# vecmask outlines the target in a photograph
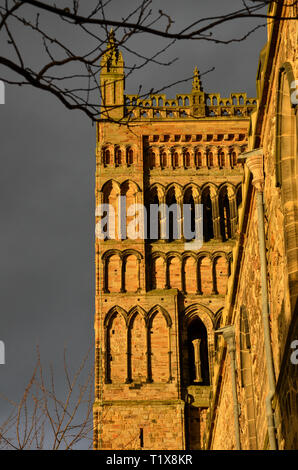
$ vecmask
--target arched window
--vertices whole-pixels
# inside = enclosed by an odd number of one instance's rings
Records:
[[[232,152],[232,154],[231,158],[232,162],[231,162],[233,167],[236,167],[237,165],[237,156],[236,152]]]
[[[147,237],[150,241],[154,241],[161,238],[161,215],[160,211],[157,212],[158,208],[160,204],[158,196],[155,189],[152,194],[147,207]]]
[[[195,233],[195,204],[193,196],[192,190],[190,187],[185,193],[183,200],[184,208],[184,235],[186,239],[186,240],[190,240],[195,237],[190,235]]]
[[[228,194],[227,189],[225,186],[221,191],[219,197],[219,202],[220,224],[220,229],[223,242],[231,238],[231,230],[230,209]]]
[[[166,284],[166,273],[165,260],[161,257],[156,257],[152,262],[152,269],[151,288],[154,289],[164,289]]]
[[[103,194],[103,203],[108,205],[104,207],[104,210],[100,222],[101,230],[100,230],[104,235],[106,239],[119,239],[120,235],[118,231],[119,213],[118,214],[119,192],[119,188],[112,180],[106,182],[102,190]]]
[[[214,165],[213,153],[211,152],[209,152],[208,155],[208,165],[209,167],[213,167]]]
[[[126,377],[126,367],[124,366],[126,363],[126,337],[127,333],[126,328],[125,321],[123,317],[120,313],[116,312],[113,316],[107,329],[107,333],[106,346],[107,350],[106,373],[106,382],[109,383],[113,382],[116,383],[125,383]]]
[[[103,155],[103,159],[104,165],[109,165],[111,160],[110,157],[110,151],[107,149],[105,149]]]
[[[154,152],[152,152],[151,155],[151,168],[154,168],[156,165],[156,156]]]
[[[180,97],[178,97],[178,106],[182,106],[183,105],[182,98]]]
[[[130,147],[130,149],[128,149],[127,156],[127,165],[129,166],[133,164],[133,151]]]
[[[210,378],[209,367],[208,352],[207,331],[205,326],[201,320],[197,317],[190,322],[187,329],[188,345],[189,369],[189,383],[195,385],[210,385]]]
[[[188,152],[186,152],[185,157],[185,166],[186,168],[190,167],[190,153]]]
[[[164,152],[163,151],[162,158],[162,168],[166,168],[167,166],[167,154]]]
[[[173,167],[176,168],[179,166],[179,159],[178,154],[176,151],[173,156]]]
[[[202,166],[202,156],[201,152],[197,152],[196,155],[196,167],[199,168]]]
[[[189,106],[189,99],[187,96],[184,101],[184,105],[187,106]]]
[[[123,290],[126,292],[137,292],[139,285],[138,270],[139,272],[139,263],[137,257],[134,255],[128,255],[123,262]]]
[[[121,274],[122,264],[121,260],[117,254],[111,256],[107,259],[106,263],[105,286],[107,291],[116,293],[117,292],[119,293],[121,289],[121,281],[122,277]]]
[[[121,165],[122,158],[122,154],[120,149],[117,149],[115,155],[115,165],[117,166]]]
[[[212,204],[210,194],[210,189],[206,187],[202,194],[203,214],[203,234],[204,242],[207,242],[214,237],[213,227],[212,208]]]
[[[217,106],[217,98],[215,97],[213,97],[212,102],[213,106]]]
[[[224,152],[221,152],[220,155],[220,167],[223,167],[221,168],[225,167],[225,156]]]
[[[180,220],[178,212],[178,206],[177,201],[174,190],[172,188],[168,193],[166,199],[166,204],[169,210],[168,211],[168,220],[166,221],[168,229],[168,241],[171,242],[175,240],[180,238],[180,229],[179,224]]]
[[[233,95],[232,102],[232,103],[234,106],[237,105],[237,98],[234,96]]]

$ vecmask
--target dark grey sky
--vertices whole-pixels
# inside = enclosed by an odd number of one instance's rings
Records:
[[[0,392],[13,399],[19,399],[34,367],[36,356],[35,347],[39,345],[44,366],[53,364],[58,385],[63,391],[62,372],[63,348],[67,348],[71,364],[75,368],[93,343],[94,287],[94,213],[95,129],[83,114],[68,111],[53,97],[29,87],[6,87],[6,104],[0,106],[1,134],[0,210],[1,216],[1,240],[0,299],[1,303],[0,336],[6,346],[6,364],[0,366]],[[195,65],[203,72],[214,66],[216,70],[203,78],[204,91],[227,93],[234,91],[245,91],[251,96],[255,96],[255,80],[259,52],[267,39],[263,27],[244,42],[226,46],[201,41],[177,42],[168,52],[166,58],[180,58],[171,68],[150,65],[131,76],[126,83],[126,91],[133,94],[141,83],[145,89],[156,88],[191,75]],[[201,15],[225,13],[242,4],[241,0],[183,0],[153,0],[154,9],[162,8],[175,19],[175,26],[182,27]],[[158,46],[159,39],[138,35],[130,46],[147,53]],[[248,23],[243,21],[230,23],[218,31],[223,37],[241,35]],[[135,0],[131,1],[114,0],[110,8],[115,19],[121,17],[121,7],[136,4]],[[185,83],[166,93],[172,97],[178,91],[187,93],[192,85]],[[38,56],[35,45],[28,36],[26,45]],[[0,400],[0,419],[6,414],[6,403]]]

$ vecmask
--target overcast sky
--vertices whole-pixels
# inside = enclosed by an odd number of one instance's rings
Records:
[[[67,348],[71,364],[75,368],[93,343],[94,291],[94,210],[95,128],[82,113],[68,111],[53,97],[30,87],[6,87],[6,104],[0,106],[1,134],[0,210],[1,216],[1,238],[0,299],[1,303],[0,338],[6,345],[6,365],[0,365],[1,392],[13,399],[19,399],[34,367],[36,356],[35,347],[39,345],[44,366],[53,364],[57,382],[63,390],[62,371],[63,348]],[[179,58],[170,68],[150,65],[131,76],[126,82],[126,93],[134,93],[142,83],[144,89],[159,88],[165,84],[191,76],[195,65],[203,72],[215,66],[215,70],[203,79],[204,90],[208,92],[221,92],[225,97],[233,91],[243,91],[255,97],[255,80],[259,53],[266,40],[266,30],[262,28],[244,42],[225,46],[201,41],[177,42],[167,53],[165,59]],[[201,15],[216,15],[242,5],[241,0],[165,0],[159,1],[153,0],[154,9],[161,8],[175,19],[175,27],[182,27]],[[147,54],[158,46],[158,40],[139,34],[131,45]],[[219,31],[223,38],[241,35],[248,23],[242,21],[230,23]],[[137,2],[114,0],[109,11],[110,17],[121,18],[121,8]],[[169,97],[178,92],[187,93],[192,88],[189,82],[167,91]],[[7,414],[6,402],[0,401],[0,418]],[[27,46],[36,52],[36,47],[27,36]],[[133,59],[130,55],[127,59],[131,66]],[[128,55],[123,51],[124,61]]]

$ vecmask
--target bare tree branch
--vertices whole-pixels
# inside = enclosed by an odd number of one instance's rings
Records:
[[[100,62],[105,52],[109,39],[109,28],[114,26],[117,36],[116,47],[125,50],[133,60],[125,66],[125,73],[127,77],[151,63],[169,68],[178,58],[163,59],[177,41],[184,40],[197,40],[211,42],[217,44],[229,44],[244,41],[257,30],[265,26],[264,20],[280,21],[292,19],[296,20],[295,8],[298,0],[291,0],[286,3],[275,0],[239,0],[239,7],[223,15],[199,17],[182,29],[175,29],[175,18],[162,9],[154,10],[152,0],[139,0],[138,4],[121,19],[110,18],[108,12],[113,0],[93,0],[87,3],[76,0],[65,0],[66,4],[64,8],[58,6],[53,2],[45,2],[37,0],[5,0],[4,5],[0,5],[0,39],[4,45],[0,54],[0,79],[7,84],[21,86],[28,84],[53,95],[68,109],[81,111],[94,122],[101,118],[99,74],[101,70]],[[131,39],[139,33],[156,37],[167,41],[147,55],[136,50],[136,46],[131,46]],[[230,36],[222,37],[219,26],[229,25],[230,21],[241,21],[250,20],[247,29],[237,37]],[[26,47],[26,42],[22,41],[22,34],[30,34],[38,46],[39,53],[37,63],[32,64],[32,57]],[[69,44],[68,36],[59,29],[61,22],[77,35],[82,35],[81,44]],[[282,16],[280,5],[284,8],[293,8],[293,15]],[[163,89],[170,88],[174,83],[167,83]],[[117,122],[127,125],[127,119]],[[13,79],[15,74],[20,80]],[[269,8],[276,4],[276,9]]]
[[[53,450],[64,449],[73,449],[79,442],[84,441],[86,447],[91,447],[93,432],[92,407],[93,403],[93,373],[85,370],[89,353],[85,357],[71,380],[65,352],[64,356],[64,369],[68,390],[65,397],[60,399],[56,390],[53,371],[51,368],[49,386],[47,386],[38,350],[36,366],[22,397],[19,404],[11,403],[12,410],[8,417],[0,426],[0,448],[23,449],[38,449],[49,448]],[[83,384],[78,383],[83,377]]]

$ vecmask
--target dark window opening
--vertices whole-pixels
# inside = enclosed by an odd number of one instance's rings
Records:
[[[225,187],[220,196],[219,201],[220,223],[220,228],[222,240],[225,241],[231,238],[231,227],[230,212],[230,208],[228,196],[226,187]]]
[[[208,356],[208,352],[207,331],[205,326],[199,318],[195,318],[188,326],[188,344],[189,366],[189,380],[190,384],[205,385],[210,385],[209,363]]]
[[[212,205],[209,188],[208,188],[203,192],[202,196],[203,212],[203,234],[204,242],[207,242],[214,237],[213,226]]]

